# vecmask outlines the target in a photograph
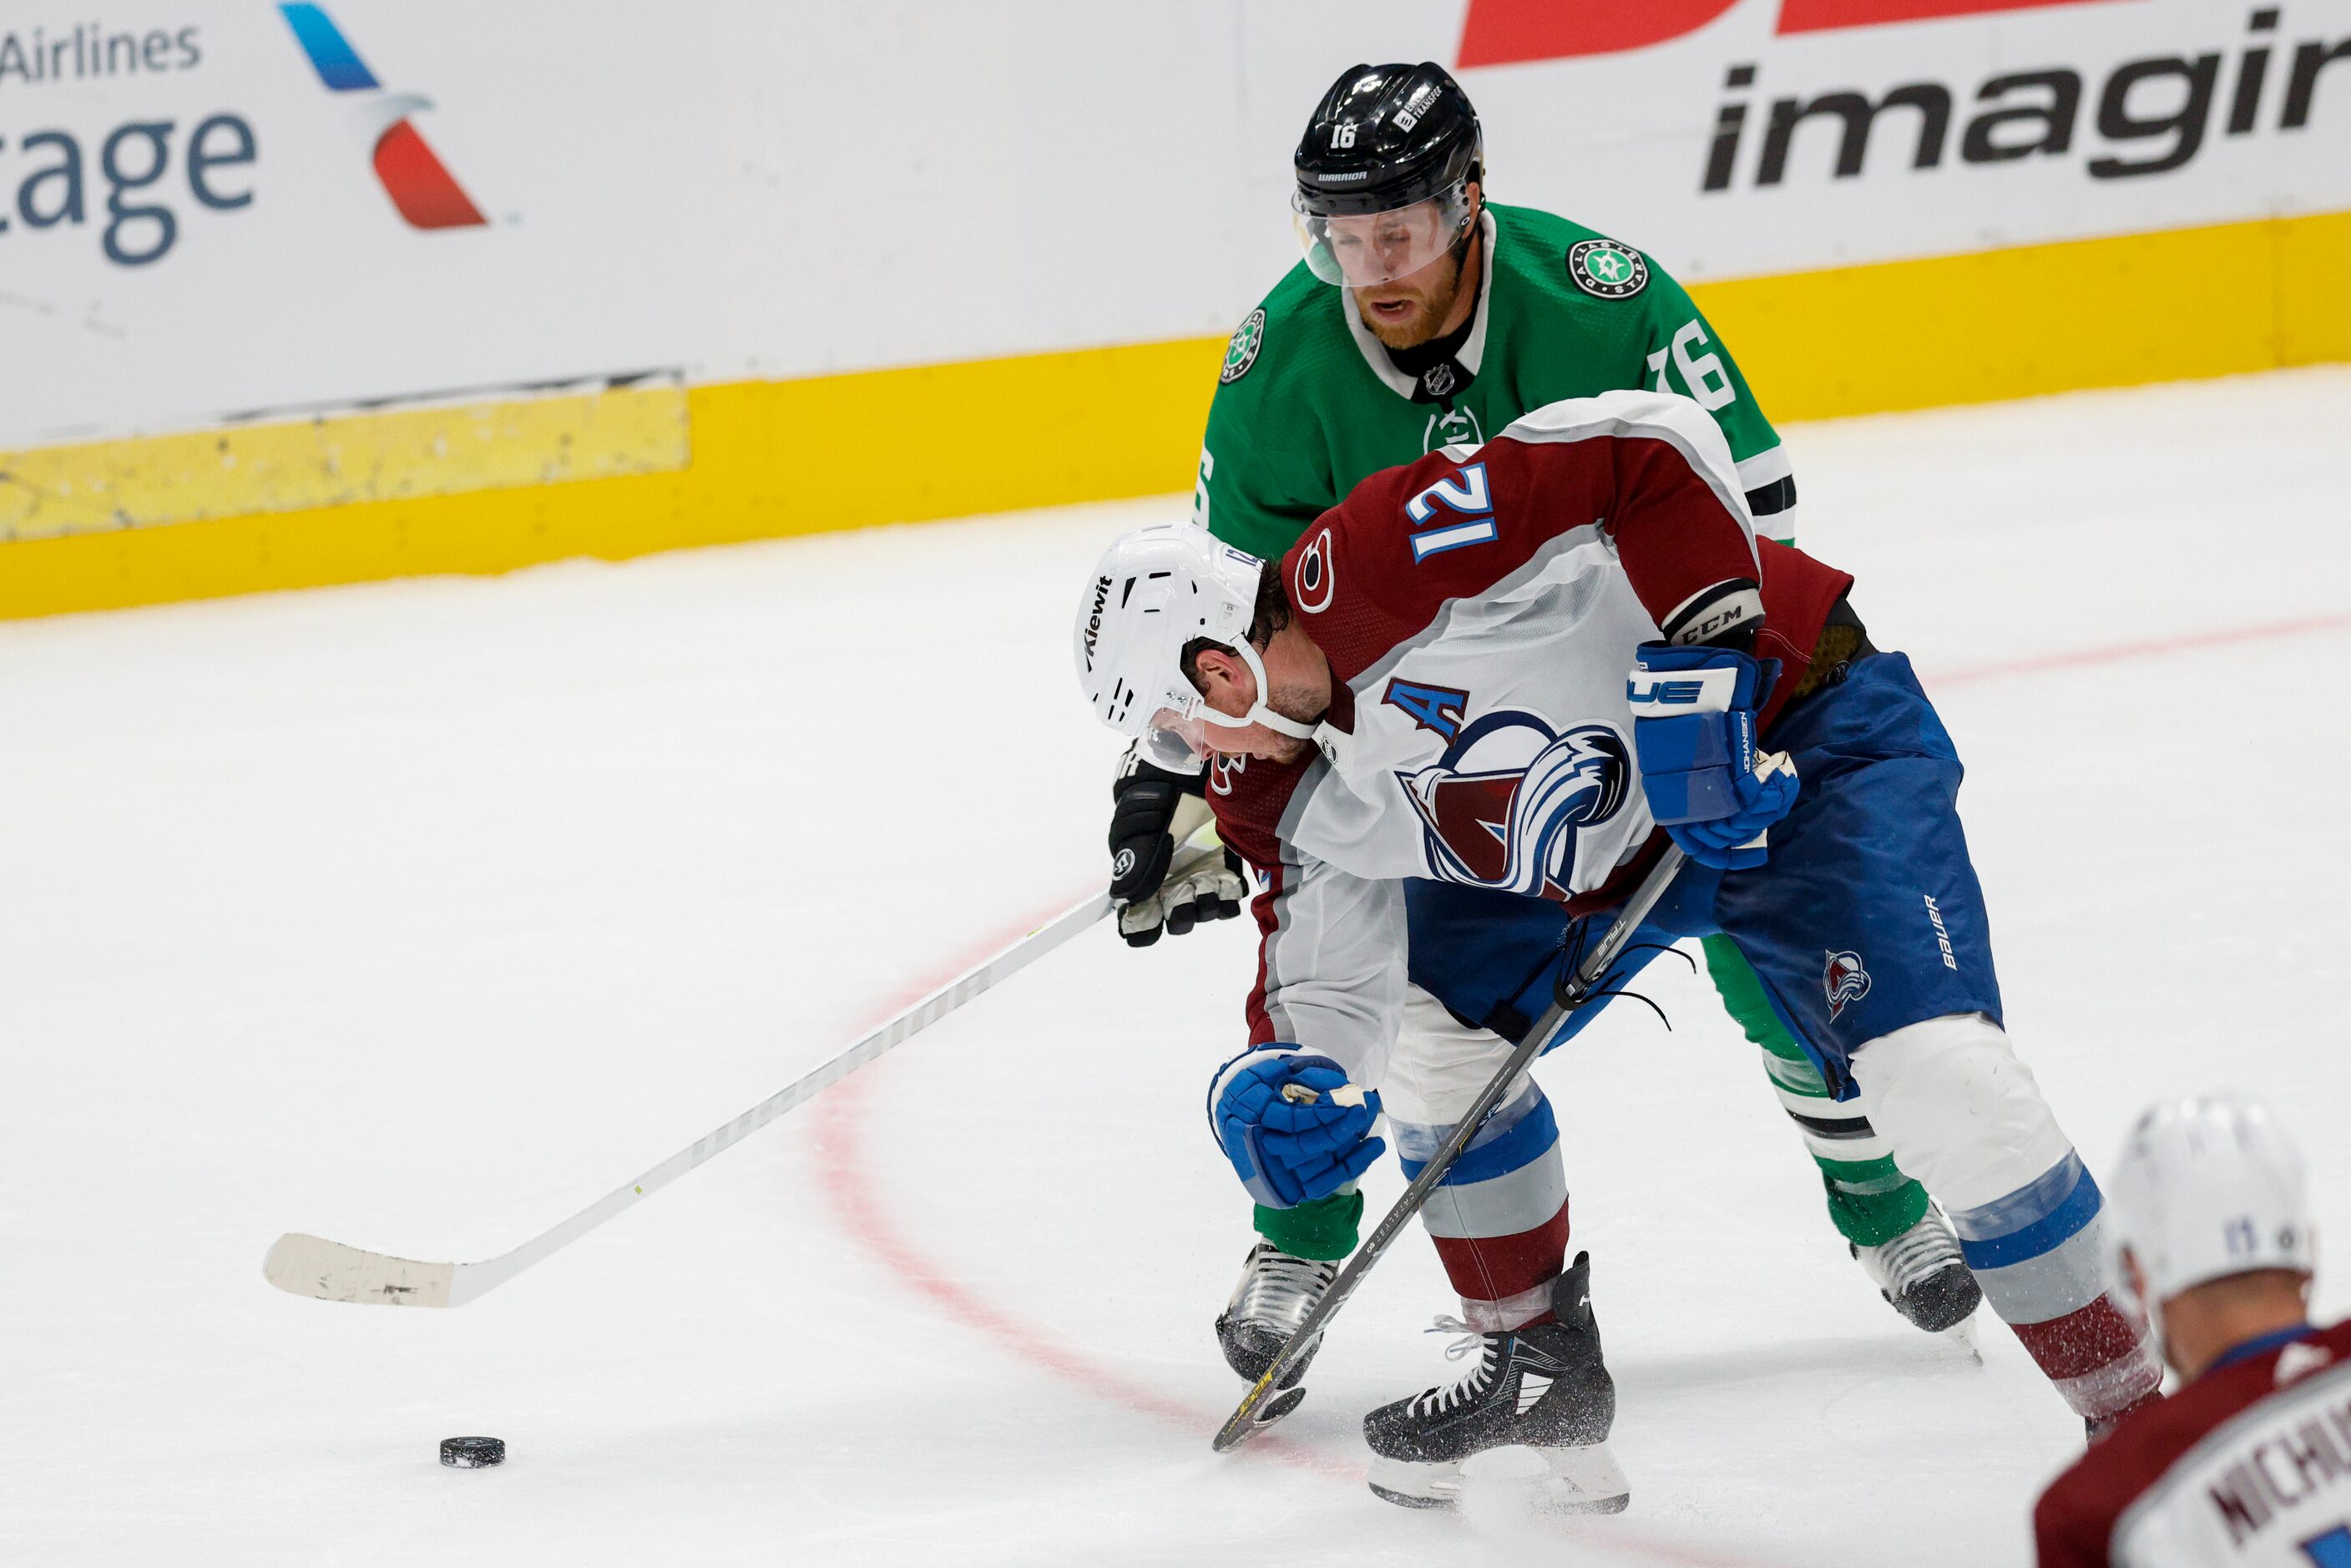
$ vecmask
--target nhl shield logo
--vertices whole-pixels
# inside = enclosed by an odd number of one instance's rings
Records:
[[[1837,1019],[1848,1005],[1866,996],[1871,987],[1871,978],[1859,954],[1849,951],[1826,951],[1823,983],[1832,1021]]]
[[[1395,777],[1424,825],[1426,852],[1434,874],[1442,880],[1564,900],[1573,885],[1581,831],[1614,820],[1629,798],[1632,773],[1629,750],[1623,737],[1607,724],[1583,724],[1558,734],[1533,714],[1505,710],[1487,715],[1460,731],[1436,764]]]

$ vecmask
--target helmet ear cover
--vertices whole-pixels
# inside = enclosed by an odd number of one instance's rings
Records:
[[[1196,523],[1152,525],[1131,532],[1112,544],[1081,590],[1071,646],[1081,688],[1100,721],[1132,739],[1155,728],[1179,730],[1196,724],[1239,730],[1256,723],[1294,738],[1311,738],[1314,728],[1278,715],[1265,705],[1270,686],[1261,655],[1248,639],[1269,562],[1221,543]],[[1201,640],[1232,649],[1250,671],[1258,687],[1249,713],[1237,717],[1210,709],[1200,691],[1182,672],[1184,647]]]

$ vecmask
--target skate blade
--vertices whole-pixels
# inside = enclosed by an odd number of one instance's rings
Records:
[[[1611,1514],[1623,1511],[1629,1504],[1629,1483],[1604,1441],[1588,1446],[1534,1448],[1543,1458],[1559,1490],[1546,1501],[1546,1511],[1568,1514]],[[1460,1462],[1424,1463],[1374,1456],[1367,1475],[1367,1485],[1375,1495],[1399,1506],[1426,1509],[1456,1507],[1462,1485]]]
[[[1976,1314],[1972,1314],[1940,1333],[1939,1337],[1955,1349],[1969,1357],[1978,1365],[1983,1365],[1983,1357],[1977,1333]]]

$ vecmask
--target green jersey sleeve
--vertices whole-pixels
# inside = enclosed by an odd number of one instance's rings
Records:
[[[1336,473],[1324,423],[1333,406],[1346,407],[1350,401],[1334,386],[1331,321],[1313,318],[1313,308],[1331,308],[1322,286],[1301,266],[1235,329],[1211,406],[1196,476],[1194,518],[1226,543],[1267,559],[1278,559],[1321,514],[1338,500],[1348,487]]]
[[[1653,279],[1644,294],[1648,389],[1680,393],[1695,400],[1713,416],[1730,447],[1759,533],[1784,543],[1793,543],[1795,492],[1792,467],[1779,436],[1761,410],[1731,354],[1680,285],[1653,267]]]
[[[1331,502],[1332,482],[1325,467],[1307,453],[1286,449],[1247,404],[1254,401],[1228,384],[1220,386],[1212,405],[1196,477],[1193,517],[1222,541],[1263,559],[1278,560]]]

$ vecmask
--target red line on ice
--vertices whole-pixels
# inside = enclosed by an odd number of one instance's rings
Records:
[[[944,1316],[982,1334],[1013,1355],[1101,1399],[1157,1418],[1205,1442],[1225,1413],[1200,1410],[1172,1400],[1065,1346],[1044,1326],[1028,1322],[980,1298],[936,1268],[929,1255],[905,1237],[881,1201],[866,1165],[863,1132],[867,1081],[853,1077],[827,1089],[814,1103],[820,1183],[835,1218],[852,1239],[905,1287],[939,1309]],[[1646,1539],[1612,1521],[1606,1534],[1589,1542],[1605,1552],[1645,1559],[1679,1568],[1761,1568],[1756,1560],[1728,1558],[1674,1542]],[[1362,1482],[1366,1468],[1277,1435],[1254,1438],[1249,1449],[1304,1469],[1354,1483]],[[888,1006],[892,1011],[909,1004],[1057,913],[1057,909],[1005,928],[996,938],[904,991]]]
[[[1928,672],[1924,678],[1928,686],[1938,688],[2024,675],[2041,674],[2320,632],[2351,630],[2351,613],[2338,612],[2176,636],[2145,639],[2074,651],[1953,669],[1946,673]]]
[[[1065,1346],[1044,1325],[1030,1323],[985,1301],[938,1269],[929,1255],[907,1238],[883,1202],[866,1165],[864,1138],[868,1080],[853,1077],[827,1089],[813,1103],[820,1184],[836,1221],[851,1239],[906,1289],[933,1304],[946,1318],[991,1340],[1013,1356],[1108,1403],[1151,1416],[1205,1443],[1225,1413],[1199,1410],[1165,1396]],[[1593,1536],[1588,1543],[1608,1554],[1646,1560],[1677,1568],[1765,1568],[1761,1560],[1723,1557],[1699,1548],[1645,1537],[1612,1520],[1604,1536]],[[1278,1435],[1253,1438],[1249,1449],[1309,1471],[1358,1485],[1366,1468]],[[906,988],[887,1010],[903,1008],[1050,917],[1056,910],[1005,928],[998,936],[928,978]]]
[[[1218,1416],[1179,1404],[1058,1342],[1052,1333],[987,1302],[940,1270],[926,1253],[907,1238],[883,1205],[866,1167],[864,1145],[865,1081],[854,1077],[826,1091],[813,1105],[820,1152],[820,1182],[834,1217],[850,1238],[903,1285],[937,1308],[944,1315],[993,1341],[1012,1355],[1102,1399],[1153,1416],[1205,1438]],[[2171,637],[2154,638],[1928,674],[1928,685],[1940,687],[2068,670],[2351,628],[2351,613],[2335,613]],[[1603,1549],[1695,1568],[1737,1568],[1737,1561],[1611,1530]],[[1360,1481],[1364,1469],[1279,1437],[1256,1439],[1251,1448],[1304,1469]],[[891,1008],[904,1007],[1041,922],[1032,919],[1006,927],[996,939],[904,991]]]
[[[864,1142],[865,1080],[852,1077],[826,1091],[814,1103],[821,1186],[836,1218],[850,1236],[904,1285],[942,1310],[946,1316],[994,1341],[1015,1356],[1110,1402],[1153,1416],[1200,1436],[1202,1446],[1222,1418],[1178,1403],[1064,1345],[1047,1328],[1022,1321],[980,1298],[938,1268],[930,1255],[906,1238],[883,1205],[867,1167]],[[1057,909],[1005,928],[998,936],[928,978],[909,987],[886,1008],[894,1013],[1061,912]],[[1253,1439],[1251,1446],[1298,1466],[1360,1480],[1364,1467],[1343,1463],[1285,1439],[1270,1437]]]

